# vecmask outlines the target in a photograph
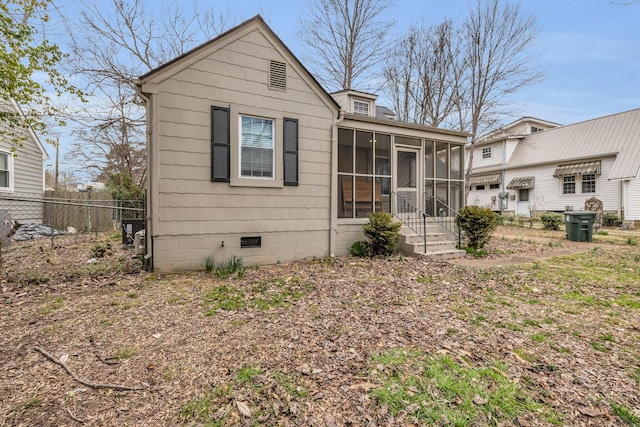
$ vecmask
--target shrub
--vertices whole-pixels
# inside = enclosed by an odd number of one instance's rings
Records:
[[[366,257],[370,255],[370,244],[366,241],[361,240],[353,242],[349,250],[349,251],[352,256],[361,257]]]
[[[563,221],[563,215],[559,213],[553,212],[549,212],[544,214],[540,217],[543,224],[544,229],[551,230],[559,230],[559,226]]]
[[[605,214],[603,217],[603,226],[616,226],[620,220],[620,218],[615,214],[608,213],[610,214]]]
[[[394,221],[391,213],[381,212],[375,212],[368,215],[369,223],[363,226],[363,230],[365,235],[369,241],[370,254],[373,256],[380,255],[390,255],[394,253],[398,246],[399,231],[401,224]]]
[[[459,211],[458,224],[468,239],[468,246],[474,249],[482,248],[489,242],[492,232],[497,228],[496,215],[491,209],[475,206],[466,206]]]

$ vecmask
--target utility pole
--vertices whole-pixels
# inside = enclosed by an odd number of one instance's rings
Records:
[[[56,150],[55,169],[55,185],[54,187],[56,192],[60,189],[58,188],[59,180],[59,137],[57,137],[55,146]]]

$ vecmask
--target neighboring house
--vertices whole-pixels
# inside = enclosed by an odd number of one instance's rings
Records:
[[[523,118],[490,135],[477,143],[473,150],[473,171],[469,180],[471,187],[468,200],[469,204],[489,207],[495,211],[512,214],[529,215],[549,211],[580,210],[584,208],[586,200],[594,197],[602,201],[604,211],[622,216],[627,220],[640,220],[640,109],[638,109],[565,126],[530,118]]]
[[[425,206],[425,194],[434,194],[457,209],[462,203],[464,190],[463,167],[465,134],[394,121],[392,111],[375,106],[376,96],[358,91],[342,91],[330,96],[258,15],[231,30],[141,77],[138,84],[148,112],[147,250],[156,271],[200,268],[207,255],[222,261],[233,255],[242,257],[247,263],[271,263],[303,258],[346,254],[353,241],[361,238],[367,212],[384,210],[396,214],[399,199],[412,201],[420,208],[433,211],[433,204]]]
[[[25,129],[13,129],[14,132],[18,132],[23,138],[20,146],[14,146],[8,135],[9,128],[7,123],[0,121],[0,210],[1,222],[16,221],[23,223],[41,223],[43,208],[42,200],[44,189],[44,163],[48,157],[45,148],[31,128]],[[17,103],[13,101],[7,102],[0,100],[0,107],[1,111],[24,115]]]

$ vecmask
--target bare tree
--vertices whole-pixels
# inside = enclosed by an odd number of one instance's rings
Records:
[[[147,10],[142,0],[111,0],[108,4],[96,3],[85,6],[78,23],[67,23],[73,40],[73,72],[86,81],[88,91],[92,91],[94,102],[89,106],[73,113],[72,119],[81,125],[75,133],[81,139],[71,154],[80,160],[96,179],[104,179],[111,174],[118,174],[123,178],[142,186],[145,178],[144,134],[145,112],[141,100],[137,97],[135,83],[138,77],[161,64],[182,54],[198,44],[219,33],[228,25],[228,17],[224,13],[216,14],[211,10],[204,10],[194,2],[192,10],[188,12],[178,3],[163,7],[158,5],[152,10]]]
[[[399,119],[437,127],[442,126],[452,127],[458,124],[454,114],[457,107],[458,83],[458,70],[462,68],[461,62],[465,60],[460,54],[459,39],[451,21],[447,20],[433,27],[413,27],[397,44],[392,54],[386,62],[384,69],[385,85],[390,96]]]
[[[306,17],[300,21],[299,35],[304,44],[309,47],[311,54],[305,57],[316,77],[331,90],[338,89],[351,89],[363,84],[363,74],[371,75],[371,70],[383,60],[388,48],[387,37],[393,22],[383,19],[391,4],[389,0],[308,0],[307,8],[309,11]]]
[[[475,8],[471,10],[462,27],[462,32],[466,62],[464,73],[461,80],[465,84],[459,89],[464,93],[458,99],[466,105],[460,107],[460,128],[470,133],[470,142],[472,148],[480,134],[494,127],[501,115],[505,113],[506,102],[510,95],[540,79],[542,75],[535,65],[533,48],[538,32],[535,16],[522,14],[518,5],[498,0],[488,0],[484,3],[478,0]],[[465,193],[466,198],[470,190],[469,180],[473,167],[473,148],[469,153],[466,175],[467,187]]]

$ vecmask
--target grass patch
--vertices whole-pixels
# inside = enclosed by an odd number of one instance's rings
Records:
[[[634,368],[629,368],[628,371],[629,377],[638,385],[640,385],[640,368],[636,367],[632,367]]]
[[[626,307],[634,309],[639,309],[640,307],[640,300],[639,298],[628,295],[621,295],[614,300],[615,304],[622,307]]]
[[[546,333],[534,333],[536,334],[532,334],[530,337],[534,342],[543,343],[547,341],[548,337]]]
[[[557,415],[549,408],[531,398],[522,387],[508,379],[505,374],[507,367],[501,363],[495,363],[485,367],[476,367],[460,364],[448,357],[430,357],[418,350],[395,349],[372,357],[371,364],[374,368],[372,375],[383,384],[370,392],[380,404],[386,404],[395,416],[405,411],[420,422],[429,424],[463,426],[472,425],[497,425],[513,423],[518,416],[529,413],[534,413],[548,420],[557,419]]]
[[[231,396],[232,389],[229,385],[228,387],[217,387],[212,391],[203,395],[196,397],[192,399],[182,407],[181,414],[182,419],[185,423],[189,422],[206,423],[206,427],[220,427],[225,426],[229,415],[226,411],[219,411],[220,403],[228,401]]]
[[[617,404],[611,401],[610,405],[615,415],[622,419],[626,423],[631,426],[640,426],[640,417],[636,416],[630,409],[625,406],[621,404]]]
[[[600,343],[596,341],[590,341],[589,343],[592,348],[598,351],[603,352],[608,352],[609,350],[609,349]]]
[[[251,365],[241,367],[236,376],[239,381],[244,383],[252,381],[255,376],[263,373],[263,370],[259,366]]]
[[[137,353],[137,349],[136,351],[133,347],[126,346],[119,349],[114,352],[113,356],[114,358],[120,360],[127,359],[133,357],[138,354]]]
[[[59,296],[40,306],[37,312],[41,315],[45,315],[50,313],[63,307],[65,299],[64,297]]]
[[[291,307],[293,303],[299,300],[308,292],[313,290],[313,286],[304,283],[302,279],[295,277],[289,277],[285,279],[281,278],[270,279],[259,283],[251,287],[245,287],[241,289],[229,284],[224,284],[216,287],[205,295],[204,302],[208,309],[206,315],[210,316],[221,310],[233,311],[248,308],[252,308],[262,310],[266,310],[276,307]]]
[[[205,296],[205,303],[210,307],[206,314],[208,316],[212,315],[221,310],[228,310],[230,311],[242,309],[246,306],[246,302],[244,300],[244,295],[242,291],[233,287],[225,285],[222,285],[215,288]]]
[[[626,241],[625,239],[625,244],[633,246],[637,246],[638,245],[638,241],[632,237],[627,237]]]

